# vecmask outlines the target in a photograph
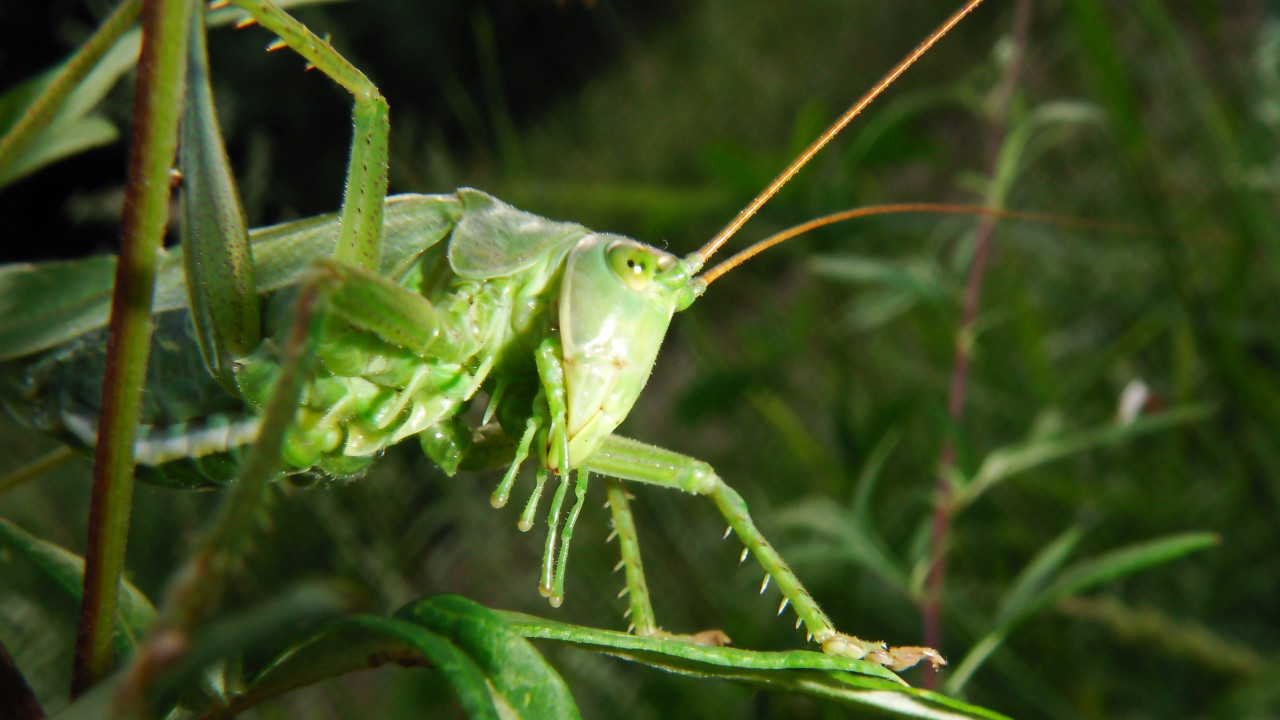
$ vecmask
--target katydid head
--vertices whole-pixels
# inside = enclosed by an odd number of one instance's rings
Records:
[[[674,312],[690,305],[696,292],[690,280],[694,270],[686,262],[666,252],[618,235],[590,234],[578,242],[568,255],[560,298],[560,326],[566,389],[570,468],[590,455],[630,412],[650,374]]]

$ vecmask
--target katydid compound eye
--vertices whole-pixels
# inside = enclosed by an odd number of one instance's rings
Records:
[[[652,282],[657,266],[657,259],[645,249],[634,245],[620,243],[607,250],[607,260],[612,269],[630,289],[637,291],[643,290]]]

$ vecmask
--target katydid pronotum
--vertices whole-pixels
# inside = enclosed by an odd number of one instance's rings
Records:
[[[202,32],[194,29],[187,112],[179,163],[184,179],[184,249],[167,257],[155,303],[159,333],[153,345],[150,378],[183,377],[194,400],[149,396],[135,456],[141,478],[181,486],[220,485],[236,479],[243,451],[261,431],[261,411],[281,374],[280,338],[291,329],[291,308],[302,287],[316,289],[324,316],[308,345],[315,357],[282,451],[283,473],[348,478],[362,473],[385,447],[413,435],[444,472],[505,466],[506,472],[492,496],[494,506],[506,505],[522,463],[536,464],[536,484],[518,522],[522,530],[533,526],[548,481],[554,483],[539,589],[556,607],[561,603],[570,542],[592,472],[605,477],[611,513],[620,539],[634,630],[643,635],[662,635],[651,608],[623,481],[650,484],[707,496],[783,595],[779,614],[789,605],[823,651],[903,669],[925,658],[940,665],[942,656],[927,647],[890,647],[840,633],[753,523],[742,498],[700,460],[613,434],[641,393],[674,313],[688,307],[714,280],[747,258],[795,233],[764,241],[699,276],[708,259],[833,136],[982,0],[970,0],[868,92],[703,248],[683,258],[632,240],[538,217],[471,189],[440,196],[404,195],[387,198],[388,104],[374,85],[326,42],[267,0],[228,0],[354,96],[355,134],[341,213],[246,232],[203,76]],[[94,261],[0,268],[0,306],[16,308],[0,321],[0,360],[19,370],[7,399],[35,425],[82,447],[94,444],[106,307],[111,263]],[[51,305],[13,302],[37,286],[69,286],[78,291]],[[488,398],[479,426],[464,423],[462,412],[477,396]],[[714,643],[724,636],[713,631],[688,638]]]

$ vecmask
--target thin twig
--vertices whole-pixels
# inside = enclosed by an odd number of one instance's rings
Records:
[[[955,441],[948,435],[942,447],[936,484],[936,495],[932,526],[930,552],[930,571],[927,579],[922,614],[925,646],[936,648],[942,646],[941,609],[950,528],[955,509],[951,501],[951,479],[955,463]],[[961,318],[956,335],[956,356],[949,387],[948,412],[954,429],[958,429],[962,422],[971,357],[971,346],[985,272],[990,259],[996,218],[984,217],[977,228],[975,249],[966,283]],[[1020,75],[1031,18],[1032,0],[1020,0],[1016,5],[1011,54],[996,95],[985,145],[988,177],[996,175],[1000,151],[1007,132],[1007,113]],[[922,685],[930,690],[937,687],[937,673],[926,667]]]
[[[262,505],[268,483],[277,476],[281,462],[281,452],[289,422],[293,417],[311,370],[306,358],[313,320],[324,290],[325,277],[318,275],[303,285],[294,306],[292,327],[283,347],[281,363],[282,370],[263,413],[262,429],[249,451],[239,480],[228,490],[218,511],[187,561],[170,583],[158,620],[128,667],[114,701],[117,718],[139,718],[149,716],[148,694],[154,681],[186,656],[193,630],[218,608],[233,570],[242,562],[254,520]]]

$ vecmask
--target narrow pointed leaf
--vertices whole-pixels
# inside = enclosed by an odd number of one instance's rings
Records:
[[[1182,557],[1191,553],[1218,545],[1221,539],[1217,534],[1200,532],[1174,535],[1134,545],[1106,553],[1096,558],[1069,567],[1046,589],[1041,597],[1028,604],[1023,614],[1032,614],[1062,599],[1097,586]]]
[[[1110,425],[1085,431],[1047,438],[1035,438],[1025,443],[996,450],[988,455],[963,492],[963,502],[971,502],[995,485],[1019,474],[1056,460],[1096,447],[1120,443],[1141,435],[1164,430],[1176,425],[1202,419],[1211,411],[1206,406],[1191,406],[1167,411],[1158,415],[1146,416],[1126,425]]]
[[[136,26],[119,37],[74,87],[54,101],[52,114],[34,132],[26,133],[8,162],[0,164],[0,188],[64,158],[113,142],[120,134],[106,117],[89,114],[126,72],[133,68],[139,56],[141,34]],[[35,103],[48,91],[55,78],[66,67],[64,63],[26,79],[0,96],[0,136],[6,136]],[[211,13],[209,20],[211,25],[230,24],[244,13],[231,7]],[[335,0],[277,0],[276,5],[287,7],[331,2]]]
[[[975,644],[947,680],[947,692],[959,692],[976,671],[999,646],[1014,628],[1024,620],[1062,600],[1100,585],[1179,558],[1190,553],[1218,544],[1220,538],[1214,533],[1185,533],[1130,546],[1068,567],[1055,580],[1042,590],[1034,592],[1025,572],[1002,604],[998,624]],[[1028,570],[1036,575],[1045,575],[1052,565],[1059,564],[1078,539],[1069,530],[1038,555]]]
[[[794,527],[819,536],[820,540],[816,547],[797,552],[797,556],[817,556],[853,562],[872,571],[876,576],[892,586],[906,592],[908,580],[907,575],[880,539],[873,532],[869,532],[870,525],[857,521],[855,512],[849,511],[827,498],[813,498],[802,501],[778,513],[777,521],[784,526]]]
[[[501,702],[502,718],[566,720],[581,717],[563,680],[532,645],[498,613],[458,596],[439,596],[411,603],[397,612],[396,618],[418,624],[446,638],[468,655],[489,679],[495,700]]]
[[[417,624],[402,620],[364,616],[355,616],[335,621],[288,649],[259,674],[243,694],[214,716],[229,716],[271,697],[333,677],[386,664],[395,664],[407,667],[432,667],[444,674],[457,693],[464,709],[472,720],[487,720],[499,717],[484,673],[470,657],[447,639]]]
[[[638,637],[631,634],[573,626],[517,613],[500,613],[514,628],[527,637],[557,642],[612,655],[681,674],[743,682],[770,690],[796,692],[860,708],[870,708],[896,716],[939,719],[978,718],[998,720],[1006,716],[936,693],[909,687],[891,671],[873,663],[836,657],[810,651],[760,652],[726,647],[708,647],[680,641]]]
[[[171,707],[180,695],[189,700],[193,690],[208,685],[201,680],[211,672],[221,672],[220,665],[226,663],[239,663],[242,658],[273,651],[281,646],[283,639],[305,632],[350,610],[353,603],[353,596],[343,588],[324,583],[307,583],[295,587],[279,596],[237,614],[213,621],[194,632],[181,662],[160,676],[151,686],[152,707]]]
[[[84,565],[83,558],[54,544],[36,537],[4,519],[0,519],[0,544],[7,546],[32,563],[69,595],[75,602],[79,602],[82,594]],[[116,650],[123,657],[132,654],[139,638],[145,635],[156,619],[156,611],[144,594],[128,581],[122,581],[121,585],[119,614],[116,624]]]
[[[11,163],[0,169],[0,188],[60,160],[114,142],[120,135],[118,129],[106,118],[95,114],[56,126],[52,126],[40,133],[37,143],[15,157]]]
[[[1067,530],[1038,552],[1032,560],[1019,574],[1002,600],[996,616],[996,625],[1002,625],[1020,614],[1054,573],[1063,565],[1083,535],[1083,530],[1077,526]]]

